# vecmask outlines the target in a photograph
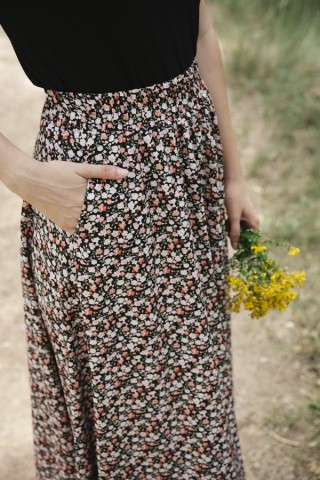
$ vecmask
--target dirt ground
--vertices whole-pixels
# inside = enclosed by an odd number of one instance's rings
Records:
[[[275,314],[254,322],[245,315],[235,314],[233,318],[233,334],[234,393],[240,437],[248,480],[304,480],[294,474],[294,462],[304,438],[298,433],[293,439],[291,431],[286,432],[286,425],[279,431],[272,431],[272,419],[274,415],[281,415],[308,401],[309,374],[306,368],[294,355],[291,339],[295,326],[288,311],[280,315]],[[19,251],[19,217],[22,200],[0,184],[0,376],[0,478],[4,480],[34,480],[31,415],[20,278]],[[0,130],[23,150],[31,154],[38,126],[40,113],[45,93],[30,83],[17,61],[10,43],[0,29]],[[233,117],[245,168],[253,157],[254,151],[263,135],[263,123],[259,119],[259,105],[249,105],[241,109],[237,104],[237,112],[233,106]],[[263,185],[255,185],[248,179],[253,198],[262,218],[266,207],[263,203]],[[253,110],[256,114],[249,129],[243,131],[242,116]]]

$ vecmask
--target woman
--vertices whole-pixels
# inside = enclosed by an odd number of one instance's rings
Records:
[[[228,234],[233,248],[237,248],[241,219],[253,228],[259,228],[259,220],[249,196],[242,171],[230,117],[220,50],[204,0],[129,1],[83,10],[77,4],[56,2],[50,10],[19,4],[19,16],[14,1],[0,6],[0,20],[30,81],[47,91],[32,159],[2,135],[0,139],[0,180],[23,200],[21,214],[21,268],[30,378],[36,471],[38,480],[171,479],[245,479],[233,402],[230,321],[226,308],[225,285]]]

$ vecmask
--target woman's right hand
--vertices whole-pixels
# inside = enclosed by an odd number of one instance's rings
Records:
[[[126,170],[122,173],[118,171],[118,167],[106,164],[100,165],[89,164],[85,162],[78,163],[69,161],[54,160],[47,162],[42,162],[34,160],[30,161],[30,157],[25,164],[26,168],[23,168],[18,181],[16,175],[14,184],[9,188],[22,198],[28,202],[47,217],[58,226],[64,230],[72,234],[74,233],[78,222],[85,195],[88,178],[119,179],[127,175],[128,171]]]

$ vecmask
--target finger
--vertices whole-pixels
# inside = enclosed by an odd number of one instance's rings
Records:
[[[76,173],[86,178],[92,178],[113,179],[122,178],[128,174],[128,169],[123,169],[119,167],[107,164],[100,165],[96,165],[85,163],[83,163],[78,165],[77,164]]]
[[[230,228],[229,235],[231,243],[233,249],[237,249],[238,247],[239,240],[240,234],[240,219],[236,218],[238,219],[229,219]]]
[[[244,217],[242,220],[246,225],[249,228],[251,228],[255,230],[259,230],[260,226],[260,220],[258,216],[257,215],[253,215],[248,218],[244,219]]]

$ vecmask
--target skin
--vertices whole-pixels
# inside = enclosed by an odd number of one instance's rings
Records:
[[[116,167],[107,164],[101,165],[92,165],[84,162],[80,163],[60,161],[39,162],[21,150],[0,132],[0,179],[7,188],[21,198],[27,201],[60,227],[70,233],[74,233],[80,215],[87,184],[88,178],[116,179],[126,177],[127,171],[119,173]],[[213,100],[218,118],[222,144],[224,152],[225,190],[225,201],[227,213],[227,228],[232,247],[236,250],[240,232],[240,220],[244,221],[249,227],[259,229],[259,219],[251,201],[241,167],[235,136],[232,125],[228,102],[226,84],[222,59],[218,41],[213,28],[211,19],[204,0],[200,0],[200,10],[199,33],[197,45],[197,57],[200,74],[208,89]]]
[[[220,47],[213,27],[213,23],[204,0],[200,0],[200,13],[199,32],[197,46],[197,58],[199,66],[199,72],[201,77],[208,88],[214,104],[218,120],[224,157],[224,172],[225,202],[227,213],[227,225],[228,233],[233,249],[237,248],[240,232],[240,220],[244,221],[249,227],[258,230],[260,226],[260,221],[249,194],[242,168],[234,131],[232,124],[228,100],[226,83],[223,64]]]

